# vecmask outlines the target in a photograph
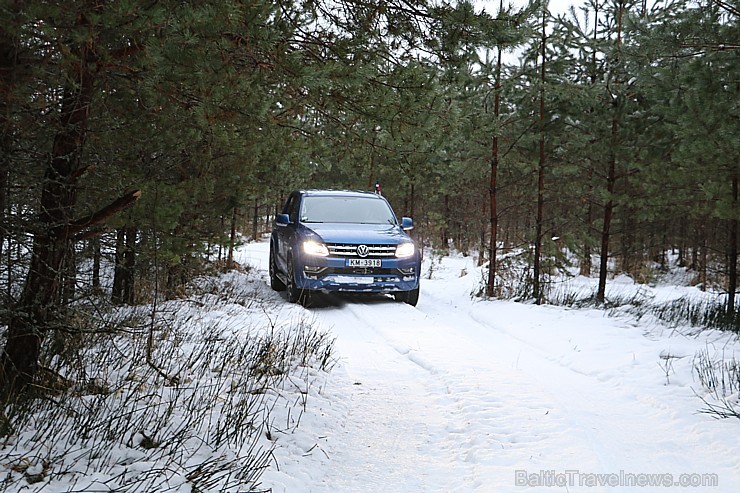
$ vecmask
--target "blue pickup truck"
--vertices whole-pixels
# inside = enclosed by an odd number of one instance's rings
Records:
[[[269,272],[271,287],[277,291],[287,291],[289,301],[307,305],[315,292],[345,292],[390,293],[398,300],[415,306],[419,298],[420,254],[414,242],[405,232],[413,228],[413,220],[405,217],[399,222],[387,200],[376,193],[352,191],[320,190],[303,190],[290,193],[281,214],[277,214],[270,240]]]

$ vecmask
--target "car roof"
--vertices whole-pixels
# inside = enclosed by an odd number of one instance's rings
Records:
[[[300,190],[299,193],[304,196],[340,196],[371,197],[380,198],[380,196],[373,192],[354,190],[345,190],[323,189],[310,189],[306,190]]]

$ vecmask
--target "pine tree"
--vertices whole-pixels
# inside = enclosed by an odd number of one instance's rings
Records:
[[[700,249],[697,259],[707,257],[707,248],[726,252],[723,259],[728,297],[727,312],[733,314],[737,287],[737,223],[739,216],[737,201],[737,161],[730,156],[740,155],[740,144],[737,102],[740,89],[737,83],[740,66],[737,55],[740,46],[732,43],[740,34],[740,12],[727,4],[714,2],[696,6],[687,2],[675,2],[664,7],[655,9],[634,24],[634,37],[640,50],[635,56],[641,63],[643,86],[642,97],[651,103],[646,112],[651,121],[645,138],[652,140],[652,152],[646,155],[648,182],[664,201],[662,206],[680,220],[674,229],[680,231],[679,224],[691,220],[701,235],[694,250]],[[724,230],[723,238],[713,239],[710,235],[714,225]],[[700,266],[702,286],[706,285],[707,261],[702,261]]]

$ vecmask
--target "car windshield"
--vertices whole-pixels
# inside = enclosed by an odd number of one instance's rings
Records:
[[[372,224],[395,224],[396,220],[392,211],[384,200],[373,197],[329,196],[305,196],[301,204],[300,217],[301,222],[314,223],[349,223]]]

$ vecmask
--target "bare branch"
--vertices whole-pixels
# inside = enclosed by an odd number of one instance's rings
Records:
[[[141,190],[135,190],[124,195],[107,206],[88,216],[79,219],[63,227],[56,230],[54,234],[62,237],[69,238],[77,235],[87,229],[100,224],[106,221],[118,213],[134,204],[141,197]]]

